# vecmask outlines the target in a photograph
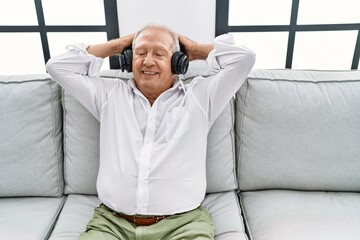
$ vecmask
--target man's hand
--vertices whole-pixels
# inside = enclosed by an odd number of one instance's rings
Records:
[[[188,52],[189,56],[189,61],[195,60],[198,59],[206,59],[211,50],[214,48],[212,44],[200,44],[182,35],[179,35],[179,42],[184,45],[185,48]]]
[[[105,43],[93,45],[91,45],[86,49],[88,53],[98,57],[106,58],[107,57],[117,55],[121,53],[125,48],[131,45],[134,37],[134,33],[126,36],[111,40]]]

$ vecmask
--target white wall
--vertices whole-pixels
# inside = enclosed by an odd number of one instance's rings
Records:
[[[196,41],[206,43],[212,41],[215,35],[215,10],[216,0],[117,0],[120,36],[123,36],[135,32],[145,25],[152,22],[157,22],[165,24],[172,28],[173,30],[190,38]]]

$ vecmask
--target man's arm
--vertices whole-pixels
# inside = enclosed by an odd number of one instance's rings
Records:
[[[223,109],[229,101],[235,94],[241,86],[250,72],[255,62],[255,53],[244,46],[237,46],[234,41],[232,35],[228,34],[225,34],[214,38],[214,44],[200,44],[182,36],[179,39],[188,51],[190,60],[201,59],[206,59],[209,67],[215,74],[207,78],[208,79],[199,78],[195,81],[191,93],[195,95],[204,112],[208,113],[208,119],[210,123],[214,122]]]
[[[134,37],[134,33],[117,39],[111,40],[105,43],[93,45],[91,45],[86,49],[88,53],[93,55],[97,57],[105,58],[110,56],[114,56],[120,54],[124,49],[132,44],[132,41]]]
[[[211,51],[212,51],[214,47],[213,44],[201,44],[194,41],[184,36],[180,35],[179,38],[180,43],[182,43],[187,51],[189,55],[189,61],[200,59],[206,59]]]
[[[104,80],[94,75],[101,69],[103,58],[120,53],[124,48],[131,44],[133,35],[129,35],[124,37],[113,40],[106,43],[89,46],[85,44],[76,44],[66,47],[69,51],[61,55],[52,58],[47,62],[46,67],[48,72],[54,80],[58,82],[62,87],[74,97],[83,105],[99,120],[101,107],[107,96],[107,92],[116,84],[116,80]]]

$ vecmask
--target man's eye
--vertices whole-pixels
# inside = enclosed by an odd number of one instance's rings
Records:
[[[154,54],[158,57],[160,57],[164,56],[164,54],[160,52]]]
[[[147,53],[143,52],[136,52],[136,55],[141,56],[143,56]]]

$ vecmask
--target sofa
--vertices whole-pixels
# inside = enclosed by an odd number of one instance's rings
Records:
[[[207,193],[202,205],[208,209],[213,219],[217,240],[315,240],[360,239],[360,71],[334,71],[284,70],[253,70],[237,93],[212,126],[208,136],[207,157]],[[82,106],[47,74],[0,76],[0,240],[76,240],[93,214],[93,209],[100,204],[96,189],[96,181],[99,162],[99,122]],[[186,84],[198,75],[206,76],[211,74],[204,61],[196,61],[191,63],[188,73],[182,77]],[[101,70],[99,76],[126,81],[132,75],[118,70]]]

